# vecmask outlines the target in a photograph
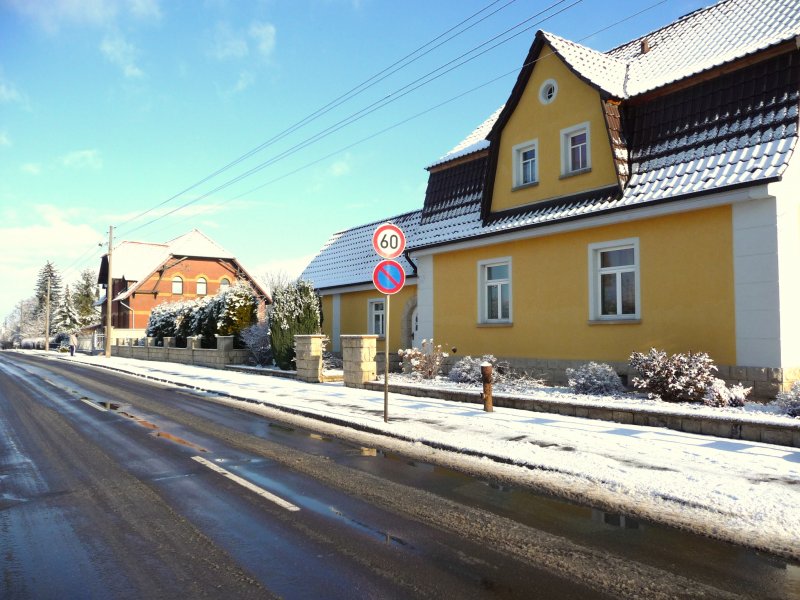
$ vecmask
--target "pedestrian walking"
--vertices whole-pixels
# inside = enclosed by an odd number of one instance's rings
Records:
[[[77,342],[77,337],[75,333],[71,333],[69,337],[69,346],[70,356],[74,356],[78,341]]]

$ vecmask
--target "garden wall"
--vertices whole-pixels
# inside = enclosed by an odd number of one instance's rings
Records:
[[[199,340],[190,340],[188,348],[177,348],[173,346],[171,338],[164,338],[165,346],[152,346],[152,338],[148,338],[148,345],[142,346],[132,345],[135,340],[118,339],[116,344],[111,347],[112,356],[135,359],[178,363],[220,368],[233,364],[245,364],[249,355],[249,351],[233,349],[233,336],[218,336],[217,341],[217,349],[204,349],[199,347]]]

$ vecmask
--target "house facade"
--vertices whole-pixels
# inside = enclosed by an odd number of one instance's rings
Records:
[[[429,182],[422,210],[386,220],[402,225],[408,239],[407,273],[415,279],[413,323],[402,323],[412,316],[400,310],[393,328],[416,328],[416,339],[433,338],[462,355],[493,354],[562,382],[564,369],[590,360],[608,362],[624,373],[630,353],[656,347],[672,352],[705,351],[717,362],[722,378],[754,385],[757,395],[770,396],[800,376],[800,159],[795,158],[800,90],[800,6],[798,0],[725,0],[603,54],[542,30],[537,33],[506,104],[452,151],[428,167]],[[328,288],[319,265],[361,260],[335,244],[338,239],[357,238],[372,225],[335,234],[303,274],[317,284],[326,301],[360,312],[348,320],[366,322],[369,306],[354,296],[357,277]],[[336,336],[336,311],[328,321],[328,335]]]
[[[234,256],[200,231],[195,229],[171,241],[161,244],[130,241],[123,241],[112,251],[112,329],[114,339],[143,337],[152,309],[157,305],[167,302],[189,301],[205,296],[215,295],[238,280],[248,281],[262,304],[272,302],[266,289],[249,274]],[[98,284],[107,289],[108,255],[103,255],[99,269]],[[105,324],[106,296],[97,301],[102,308]]]

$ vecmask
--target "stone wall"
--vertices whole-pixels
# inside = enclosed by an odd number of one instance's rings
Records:
[[[187,348],[174,348],[174,340],[170,338],[164,338],[164,346],[153,346],[153,338],[147,338],[147,345],[143,346],[134,345],[136,340],[130,339],[118,339],[116,344],[111,347],[112,356],[135,359],[178,363],[219,368],[232,364],[244,364],[249,356],[248,350],[237,350],[233,348],[233,336],[218,336],[217,341],[217,349],[206,349],[200,348],[199,339],[190,339]]]
[[[344,375],[344,385],[350,387],[363,388],[365,383],[375,381],[376,375],[377,335],[343,335],[339,337],[342,345],[342,352]]]

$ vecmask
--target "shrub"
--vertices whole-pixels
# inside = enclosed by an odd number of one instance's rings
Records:
[[[751,392],[752,388],[745,388],[740,384],[736,384],[729,389],[723,380],[715,378],[711,384],[706,390],[703,400],[705,405],[715,407],[743,407],[747,396]]]
[[[268,323],[259,323],[244,329],[241,333],[242,340],[249,351],[252,359],[258,366],[264,366],[272,363],[273,358],[272,354],[271,343],[270,327]]]
[[[777,396],[775,403],[784,413],[792,417],[800,417],[800,381],[795,381],[789,391],[780,392]]]
[[[447,377],[452,381],[459,383],[466,383],[475,384],[482,383],[481,364],[488,361],[493,367],[492,376],[492,381],[496,382],[501,375],[498,370],[498,361],[493,355],[488,354],[478,358],[470,356],[466,356],[458,360],[452,367]]]
[[[216,334],[224,336],[233,335],[235,346],[239,345],[241,331],[255,324],[257,320],[257,313],[258,301],[250,286],[238,280],[235,284],[217,296],[217,305],[209,303],[206,318],[209,322],[216,315]],[[206,329],[210,329],[208,322]]]
[[[610,365],[603,363],[590,362],[575,369],[568,368],[566,372],[569,387],[576,393],[594,395],[617,395],[625,392],[625,388],[619,376]]]
[[[635,377],[632,382],[635,388],[646,390],[651,398],[658,397],[667,402],[693,401],[702,401],[707,388],[714,382],[717,369],[707,353],[680,353],[669,356],[663,351],[653,348],[646,354],[635,352],[631,354],[629,363],[642,377]]]
[[[273,291],[273,303],[270,315],[271,341],[272,351],[276,364],[282,369],[287,370],[292,369],[295,356],[294,341],[294,335],[316,334],[320,332],[320,303],[319,298],[310,282],[300,280],[281,286]]]
[[[398,354],[404,361],[408,361],[413,372],[419,375],[424,379],[432,379],[441,372],[444,359],[448,357],[447,353],[442,351],[441,344],[435,346],[432,338],[430,341],[426,340],[422,340],[421,345],[421,349],[416,348],[402,349],[398,350]]]

